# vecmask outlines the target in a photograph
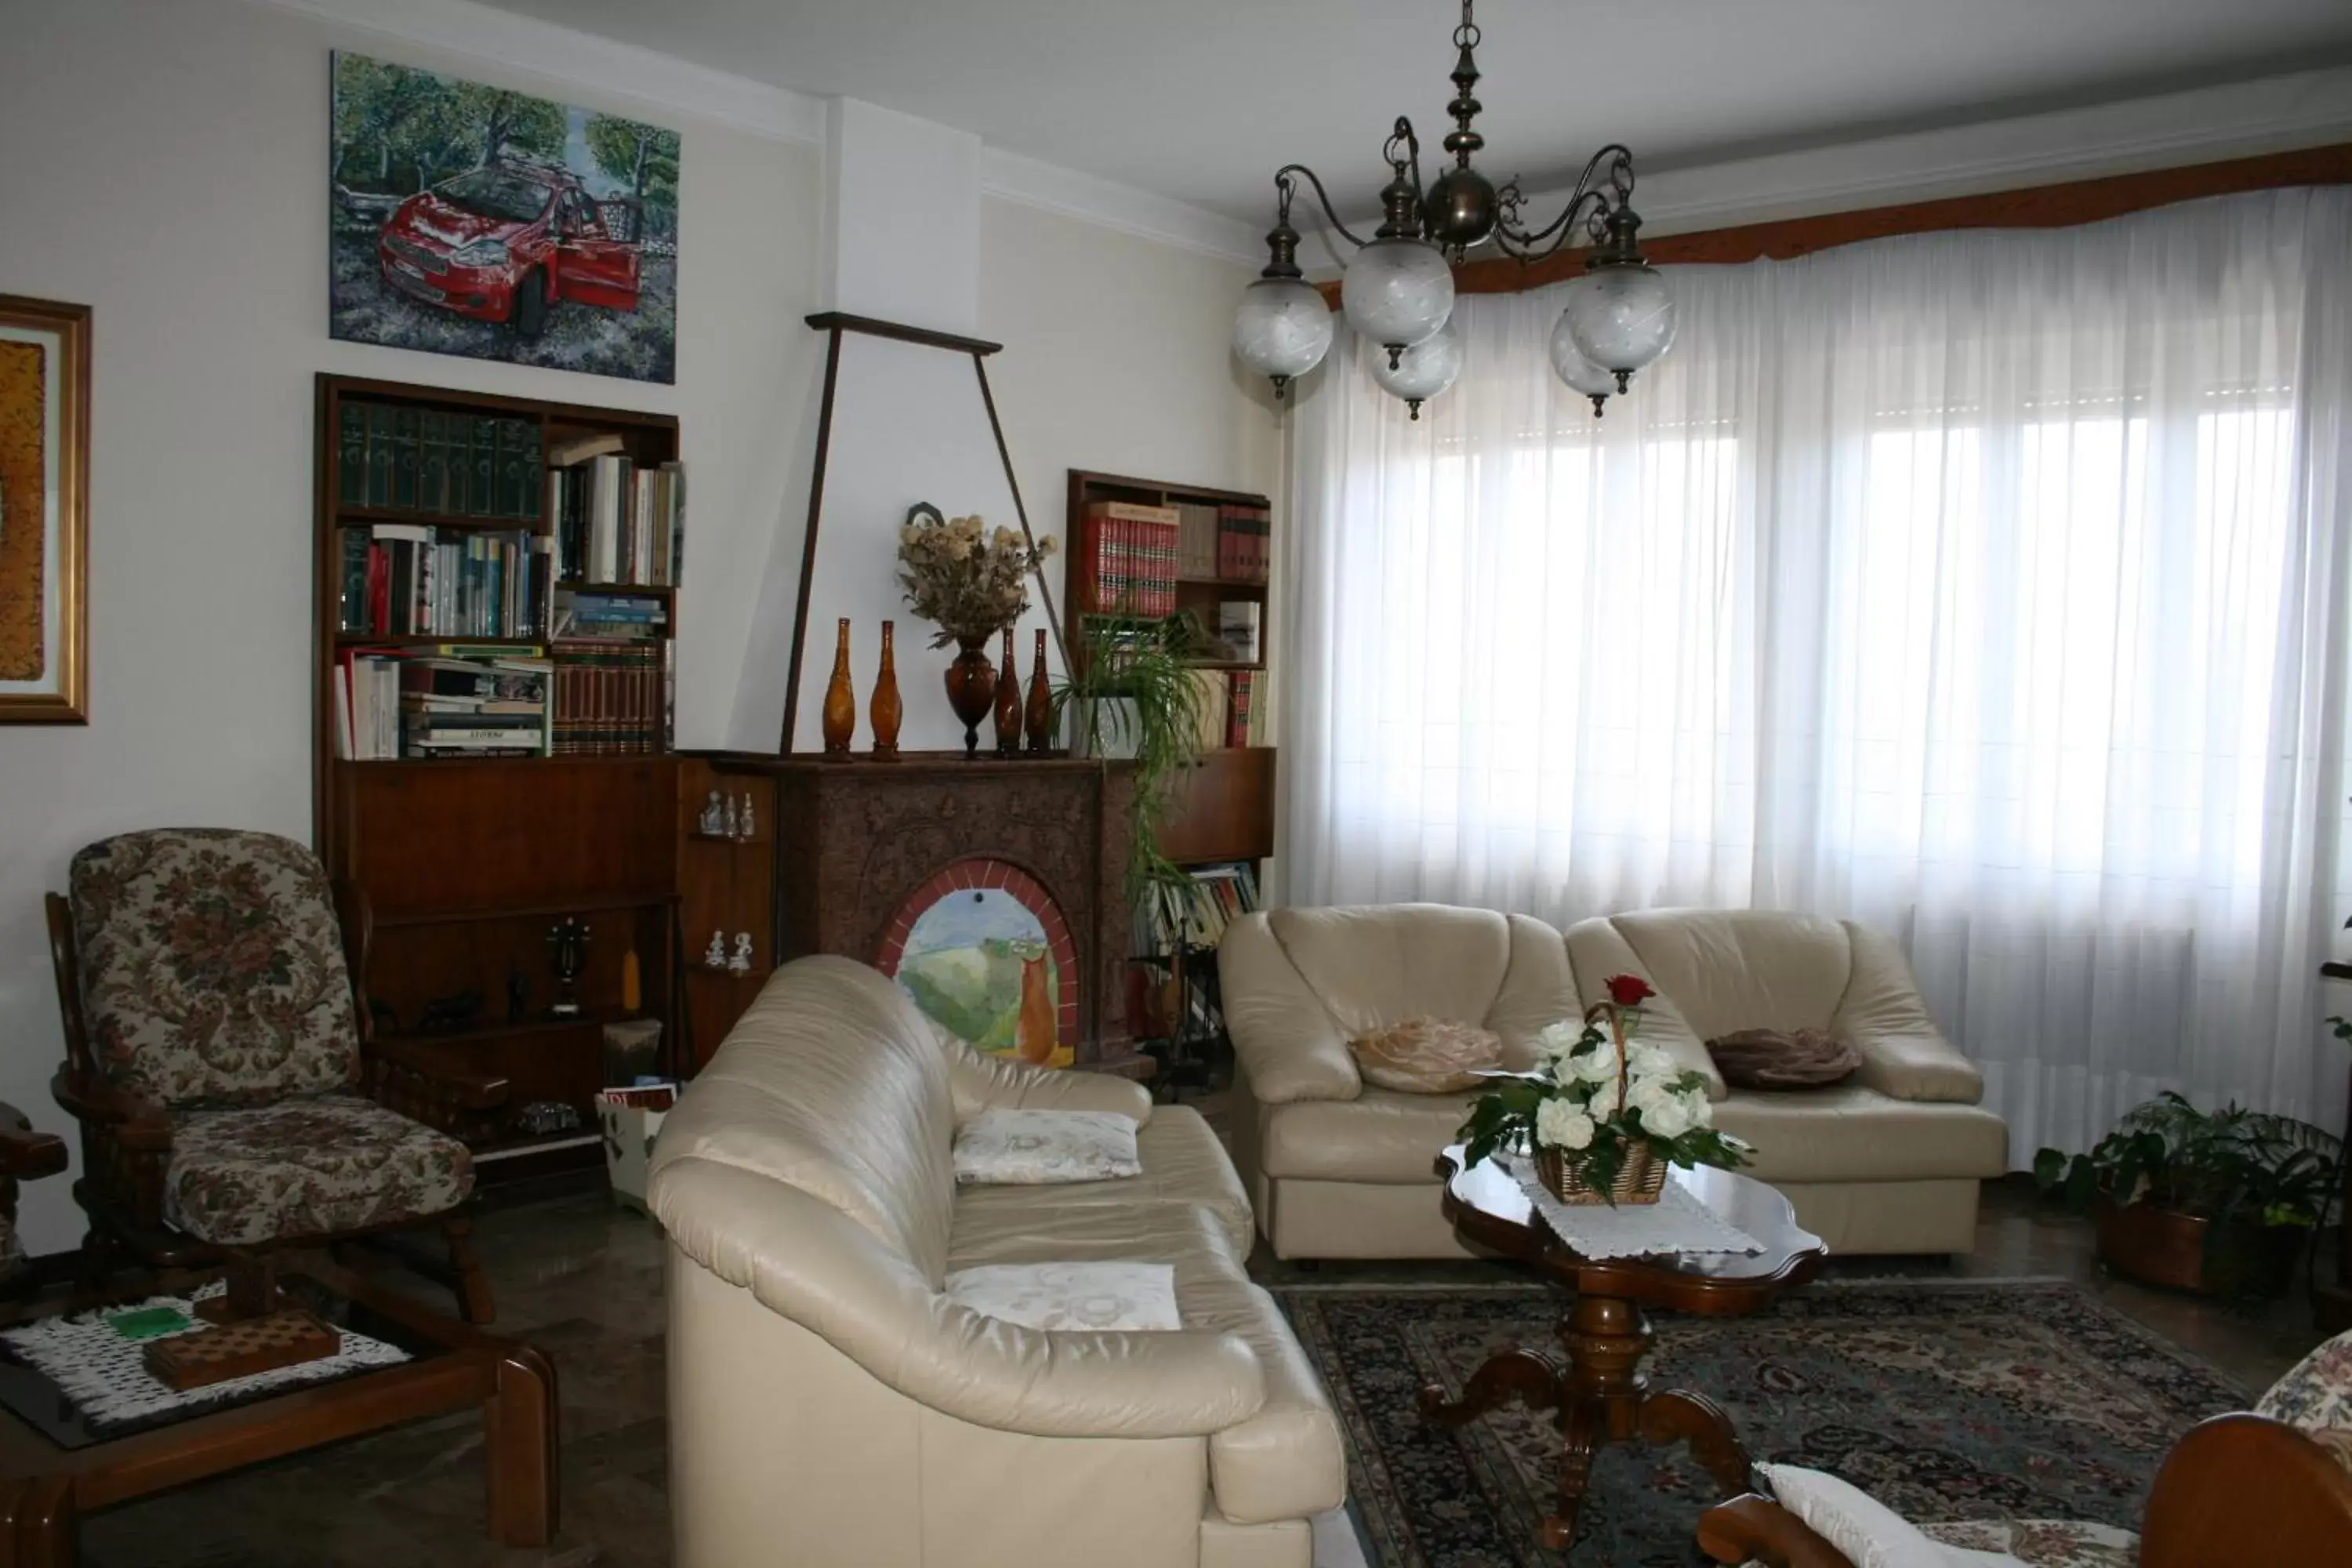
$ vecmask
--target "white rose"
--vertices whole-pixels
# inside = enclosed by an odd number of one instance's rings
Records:
[[[1538,1108],[1536,1121],[1536,1134],[1538,1142],[1548,1146],[1580,1151],[1591,1144],[1595,1130],[1592,1120],[1566,1100],[1553,1099],[1544,1101]]]
[[[1688,1091],[1685,1100],[1693,1126],[1702,1128],[1711,1127],[1714,1122],[1712,1105],[1704,1089],[1700,1088]]]
[[[1673,1056],[1659,1047],[1637,1042],[1629,1047],[1628,1055],[1629,1069],[1633,1076],[1645,1078],[1674,1077],[1678,1071]]]
[[[1594,1085],[1590,1097],[1584,1103],[1588,1113],[1597,1119],[1605,1119],[1615,1114],[1622,1106],[1618,1084],[1613,1076]]]
[[[1605,1047],[1594,1048],[1573,1059],[1572,1065],[1578,1077],[1588,1081],[1613,1080],[1617,1078],[1619,1067],[1613,1051]]]
[[[1662,1138],[1672,1139],[1689,1130],[1693,1123],[1690,1110],[1683,1096],[1675,1093],[1646,1090],[1636,1097],[1634,1105],[1641,1114],[1643,1127],[1646,1132]]]
[[[1561,1059],[1572,1056],[1580,1043],[1581,1032],[1578,1026],[1563,1021],[1546,1026],[1537,1036],[1538,1048],[1548,1058]]]

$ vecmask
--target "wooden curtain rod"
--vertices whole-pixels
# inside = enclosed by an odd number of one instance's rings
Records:
[[[1647,259],[1657,264],[1738,265],[1760,259],[1786,259],[1850,244],[1899,235],[1966,229],[2054,228],[2091,223],[2185,201],[2260,189],[2352,183],[2352,142],[2221,162],[1647,238],[1642,247]],[[1462,265],[1454,269],[1456,293],[1509,293],[1538,289],[1580,274],[1587,252],[1580,247],[1527,265],[1500,256]],[[1336,309],[1339,284],[1336,280],[1318,286]]]

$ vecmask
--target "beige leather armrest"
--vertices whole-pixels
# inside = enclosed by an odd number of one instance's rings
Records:
[[[1153,1106],[1150,1093],[1141,1084],[1104,1073],[1041,1068],[1003,1056],[981,1052],[941,1028],[936,1032],[949,1058],[956,1119],[961,1123],[987,1110],[1024,1110],[1106,1111],[1128,1116],[1139,1125],[1149,1121]]]
[[[1723,1101],[1729,1089],[1702,1040],[1643,965],[1621,931],[1606,917],[1581,921],[1569,929],[1565,940],[1571,968],[1581,1003],[1588,1007],[1607,998],[1606,980],[1618,974],[1633,974],[1648,982],[1660,993],[1644,1003],[1636,1037],[1666,1051],[1682,1069],[1699,1073],[1710,1101]]]
[[[1351,1100],[1359,1097],[1362,1084],[1342,1028],[1291,963],[1264,912],[1247,914],[1228,926],[1218,953],[1223,1015],[1229,1034],[1255,1099],[1266,1105],[1311,1100]]]
[[[1869,1088],[1895,1099],[1916,1101],[1976,1104],[1983,1098],[1981,1072],[1944,1037],[1928,1016],[1905,957],[1891,939],[1858,922],[1844,921],[1852,947],[1852,970],[1847,993],[1832,1025],[1832,1031],[1853,1044],[1863,1059],[1858,1079]]]
[[[1046,1332],[1021,1328],[950,1303],[914,1266],[846,1215],[785,1184],[737,1167],[688,1156],[662,1164],[650,1182],[649,1204],[673,1243],[696,1262],[824,1340],[882,1383],[932,1409],[992,1429],[1050,1436],[1145,1438],[1212,1435],[1255,1415],[1265,1400],[1265,1372],[1252,1348],[1237,1334],[1187,1331],[1170,1332]]]

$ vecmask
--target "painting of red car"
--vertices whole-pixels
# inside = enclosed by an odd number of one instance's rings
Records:
[[[337,338],[666,382],[674,381],[678,133],[659,127],[353,55],[336,54],[330,327]]]

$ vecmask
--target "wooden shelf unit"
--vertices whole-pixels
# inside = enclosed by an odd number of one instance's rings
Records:
[[[538,430],[541,450],[581,436],[617,434],[628,457],[646,468],[678,457],[678,422],[669,416],[323,374],[317,377],[314,692],[314,842],[331,876],[356,883],[367,894],[375,925],[366,984],[380,1030],[398,1037],[431,1040],[509,1079],[509,1123],[479,1147],[484,1154],[545,1148],[555,1165],[597,1165],[593,1095],[604,1083],[603,1025],[632,1016],[663,1021],[665,1057],[677,1049],[681,1012],[677,759],[667,752],[556,756],[352,760],[336,756],[336,656],[351,647],[555,646],[555,640],[432,635],[378,637],[341,631],[341,527],[389,522],[547,533],[554,519],[459,515],[343,502],[340,430],[343,404],[523,421]],[[562,919],[577,919],[590,931],[576,1017],[550,1015],[557,997],[546,933]],[[546,1099],[567,1102],[583,1119],[578,1133],[530,1137],[511,1123],[523,1105]],[[421,1027],[425,1004],[475,994],[478,1004],[449,1030]],[[612,591],[664,595],[673,609],[659,637],[675,637],[677,598],[672,589],[625,584]],[[641,1005],[624,1008],[625,956],[637,956]],[[550,1169],[549,1160],[484,1163],[485,1176]],[[521,479],[544,498],[545,467]]]
[[[1268,497],[1255,493],[1073,469],[1069,470],[1066,531],[1064,600],[1074,618],[1113,612],[1094,603],[1090,584],[1082,579],[1083,543],[1088,505],[1103,501],[1123,501],[1159,507],[1184,504],[1244,506],[1270,510]],[[1263,656],[1271,634],[1267,584],[1259,580],[1181,574],[1176,577],[1176,615],[1194,614],[1211,632],[1214,630],[1219,603],[1244,599],[1260,605],[1259,658],[1246,661],[1202,659],[1192,661],[1199,669],[1215,672],[1259,672],[1267,668]]]

